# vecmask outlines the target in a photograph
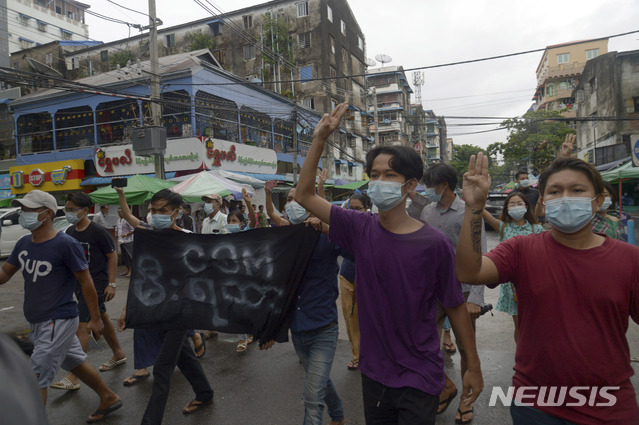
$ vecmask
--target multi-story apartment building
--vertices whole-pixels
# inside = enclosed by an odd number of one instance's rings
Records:
[[[624,159],[631,155],[635,143],[639,138],[639,50],[624,52],[611,52],[588,61],[581,76],[581,80],[573,92],[578,106],[576,112],[578,118],[583,118],[588,120],[576,120],[578,157],[596,165],[601,165]]]
[[[40,45],[49,43],[56,40],[75,41],[85,41],[89,39],[89,29],[85,22],[85,11],[91,6],[72,0],[2,0],[2,7],[6,7],[4,17],[6,21],[7,37],[0,39],[0,43],[6,43],[0,47],[0,54],[6,52],[8,59],[8,54]],[[4,21],[0,26],[5,26]]]
[[[537,88],[533,98],[534,103],[532,109],[536,110],[540,109],[562,111],[562,115],[566,117],[576,117],[575,100],[572,93],[578,82],[588,60],[593,59],[608,52],[608,39],[599,39],[566,43],[546,47],[536,71],[537,81]]]
[[[346,101],[353,106],[346,121],[347,134],[332,139],[333,147],[325,151],[325,160],[337,167],[330,166],[331,175],[339,173],[337,158],[352,164],[363,159],[363,155],[355,155],[366,151],[369,145],[366,113],[362,114],[366,103],[365,72],[365,38],[347,2],[342,0],[275,0],[246,8],[204,18],[196,21],[158,30],[159,52],[160,57],[203,47],[209,48],[224,69],[257,86],[269,89],[295,100],[304,107],[321,113],[330,112],[336,104]],[[143,34],[66,54],[66,65],[72,64],[76,77],[113,70],[118,63],[124,69],[128,59],[134,64],[149,57],[149,34]],[[351,154],[345,154],[351,148]]]
[[[410,145],[411,141],[410,114],[411,110],[410,95],[413,91],[408,82],[405,72],[401,66],[387,66],[368,70],[366,76],[369,87],[375,89],[375,96],[369,97],[368,113],[374,114],[376,105],[377,111],[377,123],[373,123],[381,145]]]

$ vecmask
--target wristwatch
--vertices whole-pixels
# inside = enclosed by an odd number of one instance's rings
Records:
[[[111,283],[109,283],[108,286],[115,288],[113,289],[117,288],[117,284],[113,282]]]

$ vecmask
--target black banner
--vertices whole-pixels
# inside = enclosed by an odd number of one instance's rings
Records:
[[[128,328],[186,329],[210,329],[228,333],[251,333],[263,342],[273,339],[279,342],[286,341],[291,309],[298,294],[302,277],[320,233],[301,225],[258,229],[232,234],[195,234],[169,230],[154,231],[137,229],[134,235],[132,276],[128,294],[126,318]]]

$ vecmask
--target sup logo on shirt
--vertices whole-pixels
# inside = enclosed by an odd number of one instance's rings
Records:
[[[18,259],[23,270],[32,276],[32,279],[34,283],[37,281],[38,276],[46,276],[51,272],[52,268],[52,264],[48,261],[25,259],[24,257],[28,256],[28,251],[24,250],[18,254]]]

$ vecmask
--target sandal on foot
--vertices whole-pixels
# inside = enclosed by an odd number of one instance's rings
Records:
[[[194,412],[202,407],[211,404],[213,400],[212,399],[207,401],[203,402],[197,400],[193,400],[187,404],[187,405],[183,410],[183,414],[189,414]]]
[[[206,352],[205,338],[204,337],[200,332],[196,334],[200,336],[201,344],[197,346],[194,346],[194,350],[196,358],[201,358]]]
[[[123,364],[126,363],[126,357],[123,358],[118,360],[116,360],[110,359],[106,362],[102,364],[99,368],[100,371],[106,371],[111,370],[118,366]]]
[[[108,415],[121,408],[123,403],[119,399],[115,404],[105,409],[98,409],[87,419],[87,423],[93,423],[101,421]],[[99,418],[95,418],[95,416],[100,416]]]
[[[472,422],[473,418],[472,416],[469,420],[464,421],[463,418],[464,415],[471,414],[474,416],[473,411],[474,413],[474,408],[470,408],[472,409],[462,412],[459,408],[458,411],[459,415],[460,413],[460,417],[459,419],[455,418],[455,422],[458,424],[468,424]]]
[[[437,413],[437,415],[443,414],[447,409],[450,405],[452,401],[456,396],[458,394],[458,390],[456,389],[451,392],[451,393],[448,398],[439,402],[439,406]],[[443,409],[440,410],[440,409],[443,405]]]
[[[148,374],[139,375],[135,375],[135,374],[126,379],[123,384],[125,386],[132,386],[143,380],[144,380],[150,377],[150,373],[146,373]]]
[[[247,344],[249,344],[253,342],[254,340],[254,339],[253,335],[248,335],[247,342]]]
[[[246,351],[248,343],[247,340],[241,340],[238,344],[236,348],[236,352],[238,353],[242,353]]]
[[[358,360],[353,360],[349,362],[347,366],[348,370],[357,370],[358,368]]]
[[[456,353],[457,350],[455,345],[452,341],[451,343],[444,343],[444,351],[451,354]]]
[[[65,378],[64,377],[61,381],[54,383],[50,385],[50,388],[70,391],[74,391],[80,389],[80,385],[78,384],[73,384],[69,379]]]

